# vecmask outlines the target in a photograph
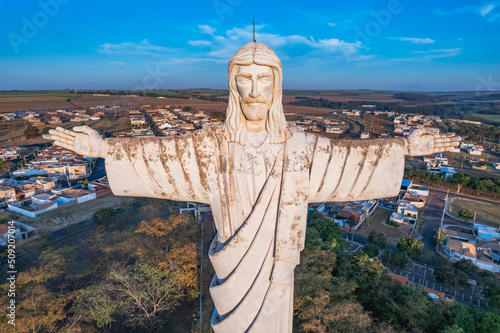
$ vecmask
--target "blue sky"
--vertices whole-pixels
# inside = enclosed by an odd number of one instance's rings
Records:
[[[369,1],[352,0],[348,2],[311,0],[305,1],[212,0],[206,1],[127,1],[26,0],[15,2],[3,1],[3,10],[0,15],[0,89],[57,89],[75,87],[80,89],[223,88],[227,88],[227,62],[238,48],[252,39],[251,17],[256,16],[258,41],[268,44],[279,56],[284,66],[284,89],[373,89],[434,91],[463,90],[500,90],[500,1],[446,1],[412,0]]]

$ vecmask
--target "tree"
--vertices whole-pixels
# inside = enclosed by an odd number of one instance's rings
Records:
[[[402,270],[406,270],[412,263],[411,259],[405,252],[401,252],[397,253],[393,251],[390,249],[386,250],[385,250],[381,258],[383,262],[397,267],[398,268]]]
[[[397,245],[398,250],[402,252],[406,252],[410,257],[421,254],[424,246],[424,243],[416,239],[407,237],[403,237]]]
[[[388,281],[388,272],[386,267],[380,262],[378,258],[371,258],[364,253],[356,253],[355,255],[342,257],[338,269],[338,276],[347,278],[355,282],[361,290],[372,288],[376,288],[384,284]]]
[[[106,207],[98,210],[92,216],[95,223],[99,225],[104,224],[110,222],[113,217],[117,214],[117,212],[114,208],[110,207]]]
[[[459,270],[467,274],[467,275],[471,275],[477,273],[478,269],[477,270],[477,266],[475,266],[471,260],[465,259],[460,259],[460,260],[454,263],[453,264],[454,267]]]
[[[387,248],[388,244],[387,238],[381,233],[377,233],[376,231],[372,230],[369,235],[368,237],[368,241],[378,246],[383,248]]]
[[[443,229],[439,228],[439,229],[435,231],[434,238],[434,239],[438,244],[442,244],[446,238],[446,231]]]
[[[445,283],[453,287],[457,287],[460,286],[464,288],[469,288],[468,278],[467,274],[463,272],[456,269],[451,269],[447,267],[443,266],[444,267],[439,267],[435,269],[434,274],[437,281],[440,282]]]
[[[360,304],[353,301],[332,302],[328,293],[323,291],[298,315],[302,321],[301,328],[303,332],[325,333],[330,332],[361,332],[370,327],[372,321],[369,315],[364,310]]]
[[[446,326],[439,332],[442,333],[465,333],[465,331],[460,327],[456,324],[451,325],[453,326]]]
[[[113,299],[112,290],[113,286],[108,283],[99,283],[80,290],[69,312],[95,323],[98,328],[101,328],[107,331],[111,328],[111,325],[115,320],[113,316],[119,309],[119,303]]]
[[[373,258],[378,257],[379,253],[378,246],[374,244],[369,244],[364,247],[363,246],[363,251],[371,258]]]
[[[76,184],[82,185],[82,188],[87,189],[88,189],[88,187],[89,181],[87,180],[81,180]]]
[[[316,211],[313,211],[308,214],[307,223],[308,227],[306,231],[306,239],[311,242],[317,245],[321,245],[324,249],[328,249],[339,254],[343,249],[345,241],[342,238],[341,230],[339,225],[335,223],[331,220],[323,216]]]
[[[49,132],[50,128],[48,127],[44,127],[41,132],[41,134],[49,134]]]
[[[357,224],[356,220],[354,216],[351,215],[347,218],[346,222],[349,227],[350,232],[352,228],[352,227],[356,225]]]
[[[31,125],[29,125],[25,128],[24,132],[24,136],[28,139],[37,137],[39,134],[39,130],[38,128]]]
[[[166,276],[156,267],[146,264],[137,264],[124,268],[115,268],[110,273],[110,278],[123,301],[120,303],[120,312],[124,314],[128,314],[127,324],[133,327],[145,327],[154,328],[159,326],[164,322],[161,318],[163,314],[173,311],[178,304],[186,295],[181,286],[177,274],[171,274]]]
[[[462,209],[459,213],[459,216],[464,218],[468,220],[474,218],[474,212],[473,212],[470,210],[466,209]]]

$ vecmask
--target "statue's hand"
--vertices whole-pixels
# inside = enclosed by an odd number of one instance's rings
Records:
[[[49,130],[50,135],[43,135],[44,139],[54,140],[56,145],[73,151],[80,155],[97,158],[98,157],[104,157],[105,149],[105,142],[99,133],[87,126],[73,126],[73,131],[58,127],[54,130]]]
[[[405,155],[414,156],[419,156],[432,154],[438,152],[442,152],[450,150],[460,144],[461,137],[457,136],[453,133],[443,134],[439,134],[439,129],[435,128],[423,128],[412,131],[405,141],[406,148]]]

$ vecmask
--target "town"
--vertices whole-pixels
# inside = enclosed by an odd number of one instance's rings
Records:
[[[499,199],[497,189],[484,179],[500,179],[500,146],[498,141],[466,136],[465,140],[451,151],[407,159],[404,179],[397,197],[347,202],[321,202],[309,204],[309,215],[337,226],[345,243],[343,252],[378,257],[389,271],[391,278],[404,284],[420,286],[429,297],[449,302],[459,302],[481,309],[489,308],[489,296],[480,288],[482,272],[500,273]],[[124,105],[97,104],[83,107],[23,110],[1,114],[1,127],[23,133],[10,145],[0,149],[1,169],[0,188],[1,214],[4,224],[0,225],[0,246],[6,249],[9,242],[9,223],[14,225],[17,244],[35,242],[48,236],[56,242],[67,242],[100,225],[104,216],[114,216],[130,204],[130,198],[120,198],[113,195],[107,179],[104,160],[80,155],[38,138],[52,128],[88,125],[97,130],[103,137],[142,138],[176,136],[213,126],[222,126],[225,114],[211,107],[193,103],[189,100],[176,104],[167,105],[169,98],[148,99],[148,104]],[[336,108],[315,114],[308,108],[288,110],[285,115],[289,126],[297,126],[336,140],[406,138],[413,130],[430,127],[446,132],[461,125],[490,128],[481,122],[390,111],[376,104],[360,104],[358,108]],[[210,206],[187,202],[176,208],[177,213],[189,211],[211,232],[215,232]]]

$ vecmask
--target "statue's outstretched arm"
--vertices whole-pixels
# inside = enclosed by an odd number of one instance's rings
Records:
[[[97,158],[100,157],[105,158],[106,142],[97,131],[87,126],[75,126],[72,131],[59,127],[49,130],[49,135],[43,135],[43,139],[54,140],[54,144],[73,151],[78,154],[89,157]]]
[[[453,133],[443,134],[439,134],[439,129],[435,128],[422,128],[414,131],[405,139],[405,155],[410,156],[419,156],[448,151],[460,144],[461,138]]]

